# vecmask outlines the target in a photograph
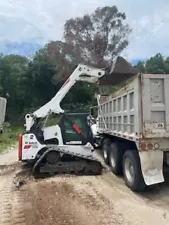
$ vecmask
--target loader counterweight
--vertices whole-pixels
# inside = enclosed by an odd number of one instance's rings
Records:
[[[21,160],[22,160],[22,134],[19,134],[18,137],[18,159]]]

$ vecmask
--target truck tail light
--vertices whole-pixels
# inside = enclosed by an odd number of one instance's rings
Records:
[[[149,150],[152,150],[154,146],[152,143],[142,143],[141,142],[140,147],[142,150],[147,150],[145,149]]]
[[[22,134],[19,134],[18,137],[18,159],[21,160],[22,158]]]
[[[148,150],[152,150],[153,148],[153,144],[152,143],[148,143],[147,146]]]
[[[142,150],[145,150],[146,148],[146,144],[145,143],[141,143],[140,147],[141,147]]]

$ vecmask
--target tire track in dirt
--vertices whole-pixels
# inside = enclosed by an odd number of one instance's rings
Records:
[[[0,210],[1,208],[0,213],[0,219],[1,223],[0,224],[5,225],[11,225],[12,223],[11,210],[12,212],[11,195],[11,186],[9,180],[10,179],[7,179],[1,178],[0,189],[0,197],[1,201]]]
[[[1,200],[0,209],[0,225],[27,225],[23,211],[23,202],[20,197],[20,190],[16,189],[16,188],[13,183],[13,177],[14,173],[10,169],[7,171],[1,171],[0,182],[0,202]],[[2,175],[3,173],[4,172],[5,175]]]
[[[148,193],[143,195],[139,195],[132,192],[124,185],[123,179],[116,177],[106,168],[101,176],[81,176],[59,175],[51,178],[40,180],[35,180],[27,170],[23,170],[11,157],[11,161],[9,162],[8,153],[0,163],[0,198],[1,202],[0,207],[0,225],[55,225],[84,225],[88,224],[93,225],[119,225],[123,224],[128,225],[169,225],[168,202],[168,189],[164,191],[155,192],[155,196],[153,193]],[[13,183],[13,179],[21,180],[25,180],[26,184],[18,190]],[[12,157],[13,152],[10,152]],[[163,205],[165,202],[165,208]]]
[[[101,193],[112,202],[117,211],[121,213],[124,219],[124,221],[128,221],[129,224],[141,225],[139,224],[145,225],[149,224],[154,225],[160,225],[158,224],[168,225],[169,223],[168,217],[165,212],[165,211],[162,207],[158,207],[151,203],[148,204],[142,196],[138,194],[134,193],[125,186],[120,183],[114,183],[114,179],[113,181],[114,176],[111,174],[105,174],[104,176],[96,177],[98,178],[95,177],[92,183],[92,187],[93,186],[96,188],[99,193]],[[151,195],[151,193],[148,194]]]
[[[79,205],[85,205],[86,208],[91,208],[92,210],[92,214],[93,214],[97,215],[97,219],[98,223],[96,224],[108,224],[112,225],[116,224],[121,225],[119,224],[124,224],[124,219],[122,215],[122,214],[116,212],[116,211],[112,202],[108,199],[101,193],[98,190],[93,184],[93,182],[98,178],[94,177],[87,177],[83,178],[77,177],[77,180],[76,178],[71,180],[70,179],[63,185],[71,186],[76,196],[76,200],[77,200]],[[129,224],[125,219],[125,225]],[[88,179],[89,180],[91,181],[89,183]]]
[[[95,219],[91,217],[89,218],[88,212],[89,211],[77,204],[77,202],[72,199],[70,195],[72,191],[71,187],[61,183],[57,185],[55,182],[41,181],[43,182],[32,183],[27,186],[23,194],[25,201],[29,204],[30,208],[25,211],[27,219],[30,218],[27,225],[32,225],[34,224],[39,225],[44,224],[51,225],[55,224],[62,225],[86,225],[84,224],[97,225],[94,223]]]
[[[27,225],[26,218],[24,212],[23,206],[24,202],[23,201],[18,194],[16,190],[14,193],[13,191],[13,196],[12,201],[13,199],[12,203],[13,201],[12,208],[12,219],[14,223],[12,224],[17,225]]]
[[[65,225],[83,225],[87,224],[94,225],[119,225],[123,224],[128,225],[126,220],[124,224],[123,218],[120,214],[116,213],[112,203],[108,200],[94,188],[92,188],[89,184],[77,183],[75,177],[67,178],[69,177],[56,177],[34,182],[29,182],[25,187],[23,193],[23,197],[25,201],[30,206],[25,211],[26,217],[29,225],[33,225],[34,224],[38,225],[45,224],[51,225],[56,224]]]

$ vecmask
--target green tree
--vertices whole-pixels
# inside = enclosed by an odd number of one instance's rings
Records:
[[[23,75],[23,74],[27,67],[28,63],[28,59],[25,57],[17,55],[9,55],[5,56],[1,55],[0,60],[0,85],[1,83],[0,95],[4,97],[7,97],[7,114],[10,118],[14,118],[18,113],[19,115],[20,110],[22,107],[20,100],[24,91],[22,88],[21,82]]]
[[[69,76],[72,71],[76,66],[77,65],[72,62],[72,54],[73,50],[72,46],[64,42],[58,41],[53,41],[45,45],[45,50],[48,56],[48,60],[50,64],[57,68],[57,73],[55,74],[55,78],[57,81],[61,81],[63,82]]]
[[[162,74],[166,73],[165,68],[165,63],[164,58],[162,54],[159,53],[157,54],[146,61],[145,67],[146,69],[146,73],[158,74]]]
[[[44,104],[50,100],[54,95],[56,92],[57,88],[56,81],[53,80],[53,78],[56,73],[56,68],[49,63],[48,56],[45,49],[40,49],[40,50],[36,52],[33,58],[29,63],[27,69],[24,74],[22,81],[22,85],[25,91],[22,98],[22,107],[27,110],[29,109],[30,110],[38,107]]]
[[[145,63],[143,61],[139,61],[136,66],[134,66],[137,70],[139,73],[145,73],[146,69],[145,68]]]
[[[130,26],[124,23],[126,17],[125,13],[120,13],[115,5],[111,7],[107,6],[102,8],[97,8],[92,14],[81,17],[76,18],[66,21],[64,29],[64,35],[65,41],[68,45],[71,51],[72,60],[76,62],[82,62],[94,65],[98,67],[104,67],[108,65],[108,62],[118,55],[127,47],[128,43],[128,36],[131,31]]]
[[[169,74],[169,57],[167,57],[164,62],[165,73]]]
[[[75,61],[72,60],[72,56],[71,55],[72,49],[70,45],[66,43],[58,41],[54,42],[51,42],[46,45],[45,48],[49,58],[49,63],[51,63],[56,69],[57,67],[57,72],[54,77],[58,84],[58,86],[60,85],[61,86],[64,82],[71,74],[76,67]],[[95,85],[90,84],[82,82],[79,82],[75,84],[75,85],[68,93],[63,100],[62,105],[67,108],[72,108],[72,104],[73,105],[74,109],[78,103],[78,105],[80,104],[84,105],[89,104],[93,101],[94,101],[94,94],[97,90],[97,86]]]

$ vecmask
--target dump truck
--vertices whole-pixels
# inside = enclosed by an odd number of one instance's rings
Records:
[[[4,132],[3,131],[3,125],[5,120],[6,108],[6,104],[7,102],[6,98],[0,97],[0,133]]]
[[[97,133],[95,142],[102,150],[105,163],[109,165],[112,172],[116,175],[123,175],[126,184],[132,191],[139,192],[145,190],[146,187],[163,182],[164,182],[164,168],[169,165],[169,103],[168,99],[169,91],[169,74],[134,74],[137,72],[133,72],[133,75],[129,76],[125,83],[113,93],[98,95],[98,109],[97,122],[95,125],[95,133]],[[124,75],[125,70],[119,73],[119,77]]]

